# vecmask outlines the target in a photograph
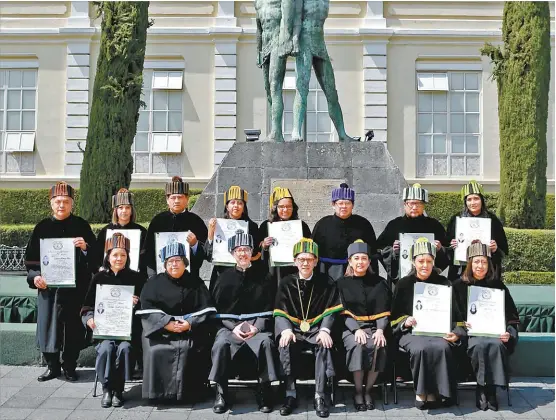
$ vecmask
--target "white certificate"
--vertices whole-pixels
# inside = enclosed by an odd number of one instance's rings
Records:
[[[40,239],[41,276],[45,279],[46,283],[49,287],[76,287],[76,267],[75,256],[76,248],[73,242],[74,238],[52,238],[50,239]]]
[[[488,246],[490,245],[491,235],[491,218],[469,217],[456,217],[456,234],[457,246],[454,252],[454,258],[459,261],[466,262],[466,252],[468,247],[472,242],[474,240],[479,240],[484,244]]]
[[[467,321],[471,326],[468,331],[469,336],[489,336],[498,337],[506,331],[505,306],[505,292],[499,289],[495,289],[476,286],[470,286],[468,289],[468,298]]]
[[[96,298],[93,318],[95,325],[93,332],[93,338],[100,339],[125,340],[130,340],[132,323],[134,286],[129,286],[102,284],[97,284],[96,289]]]
[[[411,260],[409,257],[409,252],[411,247],[417,239],[422,237],[427,238],[434,246],[434,234],[430,233],[400,233],[399,237],[400,245],[399,264],[399,268],[400,278],[407,276],[411,270],[412,266]]]
[[[190,247],[187,238],[189,231],[183,232],[159,232],[155,234],[155,245],[157,268],[157,274],[165,272],[164,263],[161,257],[161,252],[164,247],[173,243],[179,242],[185,246],[186,256],[189,262],[189,264],[186,269],[186,270],[190,272],[191,261],[190,256]]]
[[[290,221],[283,221],[271,223],[268,224],[268,235],[274,239],[270,247],[270,258],[271,266],[292,266],[294,262],[293,253],[293,249],[295,244],[300,241],[303,236],[302,222],[299,220],[294,220]]]
[[[135,271],[139,272],[139,262],[141,239],[141,231],[138,229],[107,229],[106,234],[106,240],[111,239],[114,233],[120,233],[130,240],[130,251],[129,255],[130,263],[130,268]],[[106,256],[106,252],[104,255]]]
[[[451,317],[452,287],[443,285],[429,284],[425,282],[417,282],[414,286],[413,315],[417,322],[416,326],[413,328],[412,333],[418,335],[429,335],[433,336],[438,335],[444,336],[451,331]]]
[[[240,230],[244,233],[249,233],[248,228],[248,222],[243,220],[239,220],[218,218],[213,243],[212,261],[214,265],[227,266],[235,266],[236,262],[232,254],[228,250],[228,239],[232,237]],[[258,243],[253,245],[258,246]]]

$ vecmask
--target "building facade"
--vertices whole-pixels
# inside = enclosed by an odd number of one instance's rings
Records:
[[[493,191],[499,186],[499,145],[496,84],[491,78],[491,61],[478,52],[485,42],[500,43],[503,2],[332,1],[325,31],[346,127],[349,135],[364,137],[366,131],[373,128],[376,141],[384,142],[408,182],[419,182],[436,191],[455,190],[468,179],[476,179]],[[178,173],[194,187],[203,187],[235,141],[245,141],[244,129],[261,129],[263,139],[270,124],[261,68],[257,68],[255,4],[251,1],[150,1],[149,15],[155,24],[149,29],[145,62],[143,99],[147,107],[141,110],[133,149],[134,165],[132,188],[159,186]],[[62,179],[78,186],[87,131],[100,39],[100,23],[92,4],[84,1],[0,2],[0,187],[5,188],[40,188]],[[338,141],[327,112],[326,100],[313,75],[311,82],[304,133],[308,141]],[[554,193],[554,82],[552,78],[549,95],[547,188]],[[287,137],[291,131],[295,80],[294,63],[290,61],[284,84],[284,129]],[[554,6],[551,2],[551,70],[554,75]]]

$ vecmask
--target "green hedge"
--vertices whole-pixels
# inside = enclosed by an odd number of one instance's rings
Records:
[[[543,272],[521,271],[515,271],[513,272],[505,272],[503,275],[504,282],[508,284],[534,284],[551,285],[555,284],[555,272]]]
[[[503,260],[504,271],[531,271],[550,272],[554,271],[555,261],[555,235],[554,230],[539,230],[519,229],[505,228],[506,233],[509,245],[509,256]]]
[[[50,215],[50,207],[48,199],[48,189],[0,189],[0,224],[26,224],[31,223],[36,224],[37,222]],[[167,208],[163,189],[139,189],[133,191],[135,198],[138,222],[150,222],[153,216]],[[201,189],[191,189],[189,207],[191,208],[202,191]],[[74,206],[75,214],[78,214],[79,190],[76,190],[75,201]]]
[[[426,207],[427,214],[437,219],[446,227],[451,217],[463,209],[462,199],[459,192],[440,192],[432,193],[429,193],[429,202]],[[547,194],[546,199],[546,206],[547,204],[546,214],[545,229],[555,229],[555,194]],[[486,204],[488,209],[496,213],[497,207],[498,193],[486,193],[485,198]]]

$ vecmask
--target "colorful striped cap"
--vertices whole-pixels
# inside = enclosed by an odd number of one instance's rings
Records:
[[[478,240],[474,240],[469,246],[467,249],[466,254],[467,260],[468,260],[476,256],[483,256],[489,258],[491,258],[491,252],[490,247],[484,244],[480,241]]]
[[[189,184],[184,182],[181,177],[177,176],[173,176],[170,182],[167,183],[165,187],[165,195],[180,194],[189,195]]]
[[[482,184],[477,183],[475,180],[471,180],[468,184],[464,185],[461,190],[461,197],[465,202],[466,197],[471,194],[475,194],[479,195],[483,197],[484,195],[484,190]]]
[[[67,196],[73,199],[74,197],[74,189],[70,185],[63,181],[56,183],[49,191],[49,199],[52,199],[53,197],[62,196]]]
[[[120,188],[116,194],[112,196],[112,208],[116,208],[122,205],[128,205],[133,206],[133,194],[126,189],[124,188]]]
[[[235,248],[242,246],[246,246],[252,249],[254,248],[252,235],[245,233],[241,229],[235,232],[237,233],[232,237],[228,239],[228,249],[231,254]]]
[[[417,239],[410,249],[409,254],[411,260],[420,255],[428,254],[435,258],[436,256],[436,247],[426,238],[422,237]]]
[[[350,200],[353,204],[355,197],[355,192],[353,189],[349,188],[348,184],[344,183],[343,182],[340,186],[332,191],[332,202],[336,202],[338,200]]]
[[[411,187],[407,187],[403,189],[403,201],[410,200],[419,200],[428,203],[428,191],[422,187],[420,183],[414,183]]]
[[[318,245],[311,239],[307,238],[303,238],[295,244],[293,250],[293,254],[294,258],[301,253],[311,253],[317,258],[319,254],[318,249]]]
[[[242,189],[238,186],[231,186],[228,190],[228,191],[224,193],[224,202],[225,206],[230,200],[243,200],[246,204],[248,200],[248,193],[246,190]]]
[[[104,249],[106,253],[107,252],[115,248],[120,248],[125,249],[129,254],[130,250],[130,240],[121,233],[115,232],[112,237],[106,240]]]
[[[172,242],[174,243],[169,244],[160,251],[160,256],[161,260],[165,261],[170,258],[177,256],[182,257],[186,257],[186,252],[185,245],[181,243],[177,242]]]
[[[293,196],[288,188],[276,187],[275,187],[272,192],[270,196],[270,209],[272,209],[273,205],[279,201],[284,198],[291,198],[293,202]]]
[[[369,247],[363,240],[359,239],[353,243],[348,246],[348,258],[351,258],[352,255],[359,253],[363,253],[369,255]]]

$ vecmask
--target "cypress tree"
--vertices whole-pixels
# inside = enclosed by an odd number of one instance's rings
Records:
[[[546,215],[546,187],[547,143],[546,139],[550,74],[550,22],[548,2],[506,2],[504,8],[502,33],[504,49],[487,44],[482,48],[481,53],[490,57],[494,65],[493,78],[497,81],[500,142],[500,194],[498,202],[498,214],[507,226],[517,228],[543,228]]]
[[[139,1],[131,2],[123,1],[111,2],[107,1],[96,4],[102,17],[100,51],[97,64],[87,141],[80,178],[80,193],[79,214],[87,220],[97,222],[107,222],[111,216],[111,196],[121,187],[129,188],[133,167],[131,149],[139,115],[147,32],[149,26],[148,11],[149,3]]]

